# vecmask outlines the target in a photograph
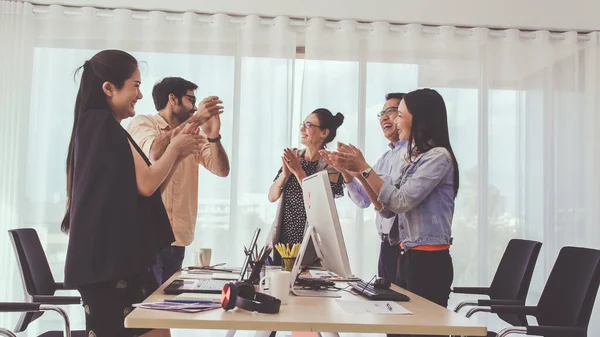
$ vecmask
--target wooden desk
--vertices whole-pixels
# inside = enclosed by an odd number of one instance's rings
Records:
[[[463,316],[400,288],[395,288],[410,297],[411,302],[397,302],[414,314],[407,315],[347,314],[337,303],[335,298],[298,297],[291,294],[288,304],[282,305],[279,314],[272,315],[249,312],[238,308],[228,312],[220,309],[197,313],[183,313],[136,308],[125,318],[125,328],[162,328],[195,329],[294,331],[335,332],[370,333],[393,333],[414,334],[486,336],[487,327],[479,325]],[[178,277],[178,272],[144,302],[157,302],[175,296],[163,294],[162,289],[174,279]],[[341,291],[342,299],[367,300],[362,297]]]

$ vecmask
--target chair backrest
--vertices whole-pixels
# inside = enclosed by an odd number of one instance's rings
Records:
[[[563,247],[560,252],[545,285],[536,309],[536,317],[539,325],[546,325],[572,327],[582,327],[587,328],[590,318],[600,283],[600,250],[577,247]]]
[[[34,295],[53,295],[56,290],[56,284],[41,242],[35,229],[29,228],[20,228],[8,230],[17,258],[21,276],[25,290],[25,297],[29,298]],[[18,332],[24,331],[31,322],[40,317],[42,313],[27,312],[22,314],[15,330]]]
[[[490,286],[490,299],[517,300],[525,301],[531,282],[533,273],[539,254],[542,244],[541,242],[521,239],[512,239],[509,242],[501,259],[494,277]],[[527,325],[526,317],[512,314],[499,314],[498,316],[509,324],[517,326]]]

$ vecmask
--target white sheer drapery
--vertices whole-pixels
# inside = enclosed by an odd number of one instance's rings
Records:
[[[127,50],[141,61],[144,98],[138,104],[138,114],[155,113],[150,94],[152,85],[164,76],[182,76],[199,84],[198,97],[216,94],[225,101],[222,136],[232,164],[230,177],[222,179],[201,171],[197,238],[188,251],[185,263],[192,263],[198,247],[213,247],[213,262],[241,263],[240,251],[256,225],[266,230],[272,222],[276,205],[268,203],[266,193],[281,163],[282,148],[297,145],[300,120],[317,107],[326,107],[347,116],[336,140],[358,144],[372,164],[387,148],[376,118],[387,92],[404,92],[420,87],[436,87],[447,103],[452,142],[461,170],[461,183],[453,227],[454,244],[451,250],[455,266],[455,285],[488,285],[508,239],[519,236],[544,242],[528,301],[535,305],[560,247],[568,244],[600,248],[600,231],[596,223],[600,198],[598,129],[598,34],[498,31],[412,25],[396,26],[385,23],[329,22],[318,18],[302,22],[283,17],[264,19],[254,16],[236,18],[221,14],[205,15],[52,6],[42,7],[20,2],[0,1],[0,110],[2,118],[0,142],[0,230],[33,226],[40,234],[57,280],[62,280],[66,237],[58,231],[65,200],[64,164],[77,85],[72,72],[99,49],[116,48]],[[336,201],[354,273],[369,279],[375,272],[379,244],[372,210],[358,210],[347,197]],[[0,261],[5,270],[0,277],[0,300],[20,300],[22,289],[12,248],[6,234],[0,236]],[[60,328],[59,319],[45,317],[30,328],[31,336],[47,327]],[[69,311],[75,327],[83,327],[83,311],[76,305]],[[17,316],[1,315],[0,326],[13,327]],[[598,314],[594,312],[590,334],[600,332]],[[296,47],[305,47],[305,53],[296,55]]]
[[[358,144],[371,164],[387,149],[376,115],[383,105],[385,93],[412,90],[418,87],[433,87],[442,94],[447,104],[451,141],[460,166],[460,186],[453,225],[454,244],[451,249],[455,268],[454,285],[489,285],[508,240],[518,237],[540,240],[543,244],[527,303],[536,304],[560,248],[568,244],[600,248],[597,205],[599,200],[598,149],[600,138],[594,131],[599,125],[600,107],[597,102],[599,49],[597,33],[579,35],[575,32],[553,34],[543,31],[525,33],[514,30],[495,31],[483,28],[429,27],[418,25],[395,26],[379,22],[368,24],[346,21],[332,23],[319,19],[310,19],[306,28],[306,61],[302,101],[310,106],[323,104],[349,114],[338,140]],[[376,273],[376,235],[373,210],[357,210],[349,199],[337,202],[350,252],[352,267],[366,276]],[[592,318],[590,332],[600,329],[596,312]],[[492,328],[503,326],[500,322],[482,315]],[[455,303],[464,297],[453,295],[450,303]]]

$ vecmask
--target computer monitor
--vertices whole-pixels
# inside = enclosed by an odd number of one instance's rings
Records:
[[[321,171],[303,179],[302,187],[307,218],[307,227],[300,251],[292,272],[292,282],[294,282],[301,269],[301,262],[304,256],[309,240],[312,240],[318,256],[324,268],[335,273],[342,278],[350,278],[353,276],[351,271],[344,239],[330,183],[329,176],[327,171]]]

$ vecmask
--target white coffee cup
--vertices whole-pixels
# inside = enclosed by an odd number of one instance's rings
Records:
[[[200,248],[196,256],[196,265],[200,266],[201,267],[206,267],[210,266],[211,257],[212,251],[210,248]]]
[[[268,289],[269,289],[269,284],[270,278],[264,276],[270,276],[271,272],[274,271],[282,271],[281,266],[265,266],[263,271],[265,272],[261,273],[261,285],[264,280],[264,286],[263,290]]]
[[[289,297],[291,278],[291,274],[289,271],[275,270],[270,270],[269,275],[261,279],[260,286],[260,291],[264,291],[264,287],[262,281],[268,281],[269,286],[269,294],[274,297],[280,299],[281,304],[287,304]]]

